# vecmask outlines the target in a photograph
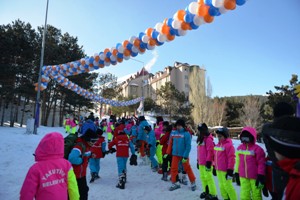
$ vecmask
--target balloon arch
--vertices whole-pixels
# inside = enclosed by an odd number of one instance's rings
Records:
[[[118,101],[107,99],[88,91],[69,80],[67,77],[70,76],[88,72],[111,65],[115,65],[145,52],[147,50],[153,50],[156,46],[160,46],[167,42],[173,41],[177,35],[177,37],[183,36],[190,30],[195,30],[201,25],[213,22],[214,18],[223,14],[230,10],[234,10],[238,4],[238,6],[245,4],[246,0],[199,0],[196,2],[192,2],[183,10],[178,10],[172,18],[168,18],[163,21],[156,24],[154,28],[149,28],[144,31],[146,32],[140,32],[138,36],[132,36],[129,40],[125,40],[121,43],[117,43],[115,47],[105,49],[99,53],[95,53],[94,56],[83,58],[79,60],[57,65],[45,66],[42,69],[42,77],[40,91],[46,89],[50,78],[56,81],[61,85],[86,98],[98,102],[108,104],[114,106],[126,106],[138,103],[143,100],[143,96],[129,101]],[[37,84],[35,89],[37,90]]]

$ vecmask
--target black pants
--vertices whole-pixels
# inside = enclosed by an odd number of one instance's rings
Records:
[[[172,157],[173,156],[168,155],[165,159],[163,156],[162,170],[164,172],[168,172],[168,166],[171,165]]]
[[[86,177],[81,177],[83,178],[78,178],[77,181],[79,192],[80,196],[80,200],[88,200],[88,195],[89,187],[87,185]]]

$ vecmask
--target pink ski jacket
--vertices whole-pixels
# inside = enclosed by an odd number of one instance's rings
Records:
[[[255,129],[251,127],[245,127],[241,130],[243,131],[248,131],[254,138],[254,142],[252,143],[244,143],[238,146],[236,153],[236,157],[235,172],[239,173],[240,177],[242,177],[252,179],[256,179],[258,174],[263,175],[265,175],[266,166],[265,161],[265,153],[263,149],[258,145],[256,143],[256,138],[257,134]]]
[[[41,200],[68,200],[68,193],[71,200],[79,199],[79,194],[75,175],[73,171],[71,163],[63,158],[64,156],[64,140],[61,134],[56,132],[45,135],[44,137],[40,142],[36,149],[35,154],[35,159],[36,163],[32,165],[27,174],[20,192],[20,200],[34,200],[32,199]]]
[[[214,153],[214,146],[213,137],[211,133],[209,136],[205,136],[203,142],[197,146],[197,156],[198,164],[201,165],[205,165],[207,161],[213,161]]]
[[[235,151],[234,147],[230,138],[227,138],[217,144],[214,148],[214,162],[216,170],[225,171],[228,169],[234,170],[235,160]]]
[[[113,122],[109,122],[107,128],[107,132],[112,133],[113,133],[113,128],[112,130]]]
[[[154,132],[155,132],[155,136],[156,140],[160,140],[161,135],[163,132],[163,121],[159,122],[158,126],[156,126]]]

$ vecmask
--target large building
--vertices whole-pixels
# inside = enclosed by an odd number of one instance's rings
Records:
[[[151,74],[143,68],[141,71],[133,75],[122,83],[121,82],[122,92],[123,96],[128,97],[137,97],[142,96],[151,98],[155,101],[157,101],[156,92],[160,87],[164,85],[168,82],[172,82],[176,89],[185,93],[191,104],[198,100],[205,95],[205,69],[201,68],[197,65],[190,65],[186,63],[175,62],[173,66],[165,67],[163,71],[156,72],[155,74]]]

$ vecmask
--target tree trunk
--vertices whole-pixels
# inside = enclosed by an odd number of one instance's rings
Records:
[[[18,95],[18,99],[17,103],[15,107],[16,107],[14,121],[18,123],[19,121],[18,122],[19,116],[18,118],[19,113],[19,109],[21,102],[21,95]]]
[[[13,107],[14,109],[14,101],[15,99],[14,94],[12,100],[10,103],[10,127],[14,127],[14,112],[12,111],[14,111]]]
[[[53,108],[53,112],[52,123],[52,127],[56,126],[55,125],[56,113],[57,99],[56,97],[55,99]]]
[[[5,102],[4,102],[2,111],[1,122],[1,126],[5,125],[4,124],[4,120],[5,112],[6,108],[5,108],[7,103]]]
[[[23,125],[24,117],[25,110],[25,107],[28,101],[28,100],[27,96],[24,101],[23,106],[21,117],[20,127],[24,126]]]

